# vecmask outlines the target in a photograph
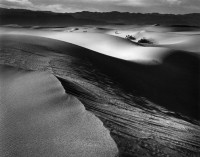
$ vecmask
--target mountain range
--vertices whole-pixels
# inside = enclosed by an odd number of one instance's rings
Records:
[[[98,25],[96,24],[103,25],[107,24],[126,25],[131,24],[146,25],[150,25],[154,24],[159,25],[172,25],[193,26],[200,26],[200,13],[184,14],[179,15],[170,14],[148,13],[144,14],[140,13],[119,12],[115,11],[111,12],[90,12],[86,11],[73,13],[58,13],[47,11],[34,11],[22,9],[10,9],[0,8],[0,25],[5,25],[14,24],[24,26],[30,26],[34,25],[41,26],[58,26],[93,25]]]

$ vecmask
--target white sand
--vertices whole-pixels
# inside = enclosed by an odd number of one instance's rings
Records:
[[[186,33],[175,32],[170,28],[148,26],[150,27],[144,27],[128,28],[127,30],[124,28],[119,29],[103,28],[96,27],[90,28],[84,27],[77,30],[73,32],[65,31],[60,31],[38,30],[34,30],[19,28],[0,28],[0,34],[9,34],[28,35],[44,37],[63,41],[77,45],[106,55],[121,59],[126,60],[142,63],[154,64],[162,61],[165,56],[171,54],[171,50],[182,50],[191,52],[196,53],[200,53],[200,47],[199,43],[200,39],[200,31],[195,31],[196,35],[192,30],[191,33],[186,32]],[[137,37],[137,41],[142,38],[153,40],[156,43],[152,45],[146,45],[149,47],[143,47],[136,44],[123,38],[127,35],[132,35]],[[88,30],[88,32],[83,32],[83,30]],[[72,29],[71,27],[67,29]],[[118,32],[116,35],[116,31]]]
[[[150,63],[156,61],[160,62],[162,61],[162,57],[167,53],[168,53],[168,49],[164,48],[150,47],[142,47],[135,44],[125,39],[107,34],[93,33],[62,32],[42,31],[33,30],[19,29],[0,29],[0,33],[5,34],[29,35],[36,36],[45,37],[59,40],[74,44],[106,55],[125,60],[133,61],[138,62],[145,62]]]
[[[5,66],[0,66],[0,135],[0,157],[25,157],[30,156],[55,157],[112,157],[116,155],[118,151],[116,145],[110,136],[109,131],[103,127],[102,122],[92,114],[90,112],[86,111],[82,103],[74,97],[66,94],[59,81],[51,74],[44,72],[30,72]]]

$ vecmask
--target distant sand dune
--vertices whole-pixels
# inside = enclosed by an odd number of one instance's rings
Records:
[[[24,157],[31,156],[54,157],[106,157],[114,157],[118,151],[116,145],[110,136],[108,130],[104,128],[102,122],[91,113],[86,111],[82,103],[74,97],[66,94],[60,83],[53,75],[46,72],[31,72],[5,66],[0,66],[0,114],[0,157]]]
[[[44,37],[58,40],[63,41],[77,45],[109,56],[121,59],[126,60],[143,63],[149,63],[147,64],[156,63],[153,61],[162,62],[162,56],[166,55],[166,52],[168,55],[169,50],[165,48],[151,47],[142,47],[137,45],[139,44],[134,43],[122,38],[106,34],[94,33],[79,33],[59,32],[41,31],[22,29],[0,29],[0,33],[5,34],[27,35]]]
[[[135,34],[135,35],[137,38],[137,40],[144,38],[151,40],[157,45],[161,47],[171,48],[173,49],[180,50],[189,51],[193,52],[198,53],[200,52],[200,44],[199,46],[200,38],[200,31],[195,33],[195,34],[192,32],[183,34],[185,33],[173,32],[155,32],[145,31],[141,31]]]
[[[149,31],[150,27],[144,27],[144,31],[138,31],[138,28],[129,29],[128,31],[123,29],[119,30],[120,34],[115,34],[116,30],[112,30],[108,28],[104,28],[100,29],[100,31],[98,27],[96,28],[91,28],[92,32],[88,31],[87,33],[83,33],[84,27],[81,31],[80,27],[77,32],[54,31],[44,30],[33,30],[20,28],[16,29],[12,28],[1,28],[0,31],[1,34],[9,34],[28,35],[44,37],[60,40],[80,46],[100,53],[117,58],[136,62],[140,63],[153,64],[160,62],[162,62],[163,57],[171,53],[171,49],[187,51],[192,52],[199,54],[200,50],[199,42],[200,40],[200,35],[191,33],[182,34],[179,32],[169,32]],[[136,43],[140,38],[145,38],[153,41],[155,43],[148,45],[144,47],[140,46]],[[136,37],[136,42],[131,42],[123,38],[128,34],[130,34]]]
[[[136,38],[135,42],[143,38],[149,39],[155,43],[152,45],[148,45],[149,47],[153,46],[157,46],[161,47],[170,48],[178,50],[190,51],[192,52],[199,53],[200,51],[199,40],[200,42],[200,29],[195,28],[191,27],[178,27],[154,26],[147,26],[135,27],[135,29],[133,25],[133,28],[125,29],[122,26],[121,30],[120,27],[117,32],[121,32],[118,34],[114,33],[117,31],[106,29],[108,30],[103,33],[124,38],[127,36],[125,35],[131,35],[135,37]]]

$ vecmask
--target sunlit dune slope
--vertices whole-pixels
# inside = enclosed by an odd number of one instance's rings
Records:
[[[14,34],[29,35],[45,37],[59,40],[74,44],[103,54],[117,58],[136,62],[141,63],[154,64],[157,62],[162,62],[162,58],[170,53],[171,49],[187,51],[193,52],[199,54],[200,50],[199,42],[200,40],[200,35],[196,34],[192,32],[188,33],[173,32],[173,30],[167,32],[162,30],[158,29],[158,31],[151,31],[150,27],[144,27],[144,30],[140,30],[137,28],[126,30],[121,30],[117,31],[106,28],[92,28],[87,32],[80,32],[88,27],[86,27],[73,32],[65,31],[61,31],[37,30],[33,30],[21,28],[19,29],[15,28],[1,28],[0,31],[3,34]],[[139,46],[136,42],[143,38],[153,41],[153,44],[145,45],[145,47]],[[137,38],[132,42],[123,38],[127,35],[131,35]],[[164,31],[160,33],[159,31]]]
[[[87,48],[94,51],[113,57],[125,60],[134,61],[136,62],[151,63],[154,61],[162,62],[162,56],[167,54],[168,50],[164,48],[159,48],[151,47],[145,48],[147,47],[142,47],[136,44],[125,39],[120,38],[105,34],[93,33],[86,33],[88,34],[80,33],[67,33],[65,34],[55,33],[47,37],[63,41]]]
[[[124,38],[128,35],[130,35],[136,38],[136,39],[132,41],[137,42],[141,39],[144,38],[149,40],[153,42],[153,44],[148,45],[144,45],[149,47],[156,46],[168,48],[172,48],[172,49],[188,51],[198,53],[200,52],[200,48],[199,44],[200,40],[200,29],[195,28],[191,27],[178,27],[150,26],[146,26],[136,27],[125,29],[126,27],[124,26],[125,28],[117,28],[112,30],[108,29],[105,29],[103,33],[108,34],[119,37]]]
[[[33,68],[30,66],[36,64],[37,69],[45,69],[46,66],[52,68],[52,70],[55,74],[66,75],[62,72],[68,69],[74,64],[74,68],[81,63],[86,63],[90,65],[94,71],[99,70],[110,77],[119,84],[123,88],[134,93],[136,91],[139,95],[147,98],[151,101],[157,104],[165,107],[173,111],[175,111],[184,115],[190,116],[199,119],[199,113],[198,107],[199,101],[199,57],[198,55],[182,51],[169,50],[165,56],[162,56],[162,63],[154,65],[139,64],[139,63],[131,61],[126,61],[98,53],[66,42],[38,37],[28,36],[4,35],[6,36],[1,37],[2,49],[12,49],[12,54],[6,56],[3,52],[0,62],[3,64],[9,64],[26,68]],[[62,62],[56,61],[54,65],[54,59],[53,54],[48,53],[61,54],[69,56],[72,56],[78,59],[80,63],[70,61],[70,65],[64,66]],[[33,61],[32,56],[26,55],[30,53],[40,56],[37,60],[42,59],[37,63],[35,58]],[[18,55],[25,56],[22,61]],[[14,51],[16,50],[20,50],[20,54]]]
[[[60,83],[53,75],[46,72],[36,72],[26,71],[6,66],[0,66],[0,135],[0,157],[25,157],[29,156],[58,157],[105,157],[105,156],[112,157],[116,155],[118,150],[107,129],[104,128],[102,122],[91,113],[85,110],[84,105],[79,100],[72,96],[66,94]]]
[[[127,60],[138,62],[149,63],[162,62],[162,57],[170,52],[166,48],[148,47],[149,48],[138,46],[138,44],[134,43],[122,38],[106,34],[94,33],[81,33],[73,32],[75,33],[67,32],[60,32],[44,31],[40,31],[24,29],[1,29],[0,32],[3,34],[16,34],[37,36],[60,40],[80,46],[103,54],[117,58]]]
[[[138,40],[142,38],[145,38],[154,42],[155,45],[158,45],[164,47],[171,48],[179,50],[189,51],[198,53],[200,52],[200,48],[199,44],[200,40],[200,33],[199,35],[197,31],[195,35],[193,32],[187,33],[189,32],[183,33],[185,32],[180,33],[176,32],[167,32],[163,33],[157,32],[141,31],[137,33],[136,32],[135,36],[137,39]]]

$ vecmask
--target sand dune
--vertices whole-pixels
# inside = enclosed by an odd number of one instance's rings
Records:
[[[1,44],[0,63],[33,70],[42,71],[48,71],[59,77],[66,92],[78,97],[84,104],[87,109],[91,111],[103,121],[105,126],[111,130],[112,136],[117,143],[121,153],[129,151],[132,155],[139,156],[156,156],[148,154],[160,152],[176,157],[188,156],[186,152],[190,152],[193,155],[199,155],[200,142],[199,135],[199,122],[194,119],[199,119],[199,99],[198,95],[199,89],[199,60],[198,56],[187,52],[171,50],[162,59],[162,63],[154,65],[148,65],[116,58],[93,51],[80,46],[57,40],[29,35],[20,35],[12,34],[1,35],[0,40]],[[132,147],[128,151],[126,148],[129,143]]]
[[[166,54],[168,50],[164,48],[159,48],[151,47],[145,48],[147,47],[141,47],[136,44],[124,39],[117,37],[112,36],[110,35],[94,33],[89,33],[85,34],[81,33],[69,33],[63,34],[55,33],[48,36],[46,37],[63,41],[77,45],[97,52],[113,57],[125,60],[128,60],[137,62],[141,62],[146,63],[144,62],[150,63],[154,61],[162,62],[162,56]]]
[[[198,93],[199,75],[198,77],[199,69],[199,59],[198,55],[192,54],[182,51],[168,50],[164,56],[162,53],[154,58],[159,57],[163,62],[150,65],[152,64],[143,64],[131,61],[126,61],[119,59],[110,57],[106,55],[101,54],[79,46],[57,40],[47,39],[41,37],[9,35],[6,35],[2,37],[1,43],[6,47],[11,47],[19,49],[23,49],[28,52],[33,52],[37,54],[41,54],[40,49],[36,50],[36,45],[40,44],[39,49],[41,46],[46,49],[42,50],[44,57],[40,57],[40,59],[35,59],[31,61],[26,61],[22,65],[24,64],[29,67],[32,67],[33,70],[38,69],[38,65],[42,64],[42,66],[50,66],[49,63],[52,60],[50,56],[49,52],[54,52],[52,53],[74,56],[83,59],[85,63],[88,59],[92,64],[93,66],[98,68],[118,82],[126,89],[135,90],[139,92],[142,95],[148,97],[152,101],[158,104],[166,107],[173,110],[178,111],[190,116],[198,118],[198,110],[196,110],[198,107]],[[16,64],[21,61],[17,61],[17,55],[12,64]],[[39,63],[38,60],[42,60]],[[135,46],[136,48],[139,46]]]
[[[112,30],[110,29],[106,29],[108,30],[103,33],[108,34],[119,37],[124,38],[128,35],[131,35],[137,38],[133,41],[137,43],[140,39],[145,38],[154,42],[153,45],[148,45],[149,47],[153,46],[157,46],[162,47],[173,49],[180,50],[188,51],[198,53],[200,52],[200,48],[199,44],[200,38],[200,30],[199,28],[187,27],[182,27],[152,26],[145,26],[137,27],[132,26],[132,28],[127,28],[124,26],[126,28],[121,27]]]
[[[124,28],[120,30],[115,29],[94,27],[90,28],[84,27],[72,32],[68,31],[63,31],[63,27],[60,31],[40,30],[21,29],[5,28],[1,28],[0,31],[3,34],[9,34],[28,35],[45,37],[63,41],[77,45],[100,53],[117,58],[125,60],[133,61],[138,63],[153,64],[161,63],[166,55],[172,54],[172,49],[179,50],[187,51],[199,54],[200,50],[199,42],[200,40],[200,36],[192,33],[190,34],[182,34],[177,32],[162,30],[161,28],[156,31],[152,31],[152,28],[146,26],[139,29],[138,27],[127,30]],[[145,38],[153,41],[154,43],[149,45],[145,45],[145,47],[140,46],[136,43],[140,38]],[[125,36],[130,34],[136,37],[136,40],[133,42],[124,39]],[[86,33],[82,31],[89,29]],[[68,30],[72,30],[71,26]],[[116,30],[118,33],[120,34],[116,34]]]
[[[148,14],[121,12],[116,11],[103,13],[85,11],[74,13],[58,13],[46,11],[33,11],[21,9],[8,9],[0,8],[0,123],[0,157],[134,157],[200,157],[200,25],[200,14],[175,15],[171,14],[148,13]],[[14,0],[26,9],[27,5],[43,8],[47,5],[42,6]],[[46,6],[46,10],[51,9],[62,11],[62,6],[58,5]],[[119,2],[115,8],[128,9],[132,6],[124,6]],[[100,5],[88,2],[88,7]],[[7,0],[6,5],[15,1]]]
[[[72,32],[74,33],[66,32],[39,31],[24,29],[8,29],[4,28],[0,30],[1,34],[7,34],[28,35],[44,37],[55,39],[63,41],[70,43],[89,49],[106,55],[125,60],[128,60],[138,62],[147,63],[151,63],[155,64],[155,61],[160,62],[162,62],[162,56],[163,56],[169,53],[169,50],[165,48],[149,47],[148,48],[139,46],[135,43],[129,41],[125,39],[106,34],[92,33],[82,33]]]
[[[66,156],[71,157],[111,157],[116,155],[118,150],[114,142],[110,136],[108,130],[104,128],[102,122],[91,113],[85,110],[85,108],[79,100],[72,96],[66,94],[60,83],[53,75],[46,72],[31,72],[5,66],[0,66],[0,104],[1,102],[0,111],[0,157],[25,157],[29,156],[58,157],[62,157]]]
[[[199,32],[195,32],[195,35],[193,32],[187,33],[181,32],[183,33],[175,32],[155,32],[145,31],[141,31],[139,32],[138,32],[134,35],[137,39],[137,41],[142,38],[145,38],[153,41],[155,46],[156,45],[162,47],[170,48],[172,49],[188,51],[198,53],[200,52],[200,48],[199,44],[200,38],[200,34],[199,36],[200,30]]]

